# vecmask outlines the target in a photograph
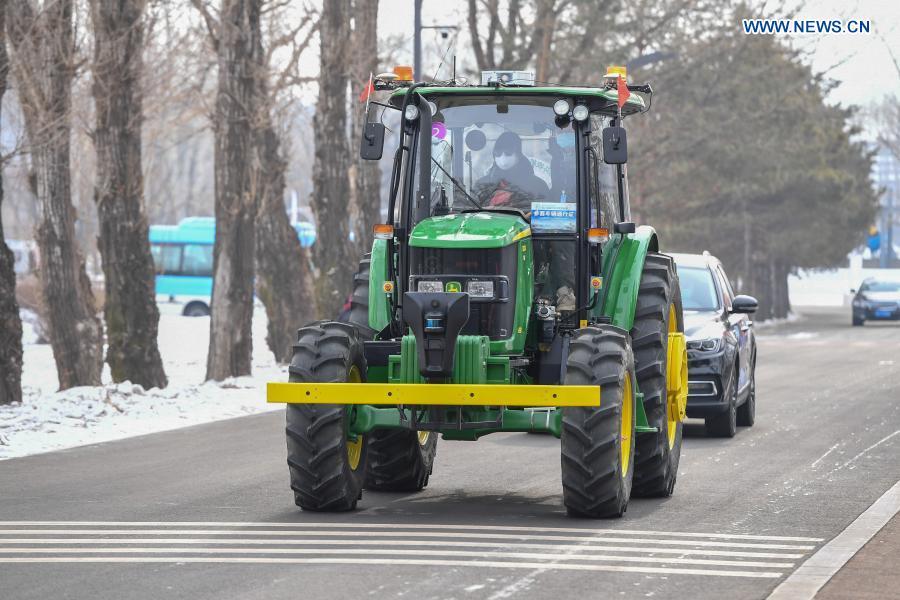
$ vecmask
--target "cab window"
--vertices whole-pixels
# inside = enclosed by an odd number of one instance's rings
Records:
[[[603,160],[602,145],[602,129],[609,125],[609,118],[599,115],[592,115],[590,142],[592,171],[590,175],[591,181],[591,195],[592,209],[591,226],[598,226],[594,210],[599,210],[599,226],[608,228],[611,232],[615,223],[621,221],[622,217],[619,213],[619,205],[617,200],[618,192],[616,182],[616,169],[615,165],[606,164]]]

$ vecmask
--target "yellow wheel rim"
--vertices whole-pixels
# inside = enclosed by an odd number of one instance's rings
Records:
[[[429,431],[418,431],[417,433],[418,439],[420,446],[425,446],[429,439],[431,432]]]
[[[355,440],[346,439],[347,457],[350,468],[354,471],[358,469],[363,449],[364,439],[364,435],[357,435]],[[362,380],[358,367],[353,365],[348,374],[347,381],[350,383],[360,383]]]
[[[630,371],[626,372],[625,381],[623,388],[623,392],[621,418],[621,427],[620,436],[621,440],[620,449],[620,461],[622,476],[626,475],[629,467],[631,454],[631,438],[633,430],[634,408],[634,398]]]
[[[674,303],[669,308],[668,331],[667,364],[667,429],[669,449],[673,448],[675,443],[678,424],[683,421],[686,415],[686,411],[688,384],[688,369],[685,337],[683,332],[679,332],[677,326],[677,315]]]

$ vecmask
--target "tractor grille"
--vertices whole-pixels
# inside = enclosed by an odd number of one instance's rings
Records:
[[[439,248],[410,247],[410,267],[411,281],[424,280],[440,281],[445,284],[452,281],[460,284],[462,291],[466,290],[467,280],[495,280],[495,298],[487,301],[476,300],[470,301],[470,317],[461,333],[468,335],[485,335],[494,340],[506,339],[512,335],[515,312],[517,245],[513,244],[502,248],[479,249]]]

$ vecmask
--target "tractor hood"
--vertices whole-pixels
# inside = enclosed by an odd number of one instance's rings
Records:
[[[521,216],[505,213],[485,211],[444,215],[424,219],[413,228],[409,240],[410,246],[417,247],[494,248],[504,247],[520,239],[530,236],[531,232],[529,225]]]

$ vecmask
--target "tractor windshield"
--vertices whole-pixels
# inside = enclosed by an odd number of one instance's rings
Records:
[[[552,105],[556,98],[494,95],[483,97],[454,95],[427,97],[433,105],[432,148],[430,190],[424,196],[430,199],[430,205],[416,209],[414,218],[416,222],[426,217],[470,210],[511,208],[548,216],[543,220],[551,231],[575,231],[576,184],[575,135],[570,121],[557,123]]]

